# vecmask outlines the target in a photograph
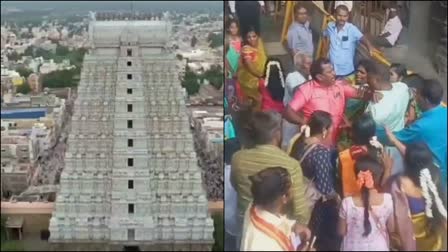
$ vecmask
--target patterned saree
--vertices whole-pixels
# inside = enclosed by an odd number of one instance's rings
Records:
[[[241,94],[243,101],[251,101],[253,106],[256,110],[260,110],[262,97],[259,88],[259,82],[260,78],[256,76],[249,72],[246,66],[240,65],[238,72],[238,80],[239,86],[241,90]],[[267,59],[265,51],[264,46],[261,39],[259,39],[258,48],[254,48],[248,45],[247,45],[242,48],[241,55],[246,62],[251,65],[253,70],[260,76],[264,75],[265,66]]]

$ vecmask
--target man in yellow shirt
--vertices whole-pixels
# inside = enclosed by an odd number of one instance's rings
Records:
[[[277,166],[284,167],[291,176],[292,204],[288,209],[292,217],[300,223],[305,225],[309,222],[311,210],[307,205],[305,193],[305,180],[299,162],[289,156],[279,148],[282,141],[282,118],[280,114],[275,112],[255,112],[243,119],[246,122],[239,122],[241,137],[245,142],[242,143],[245,148],[235,153],[232,159],[231,182],[238,194],[238,204],[239,216],[241,223],[244,217],[244,213],[253,199],[251,191],[250,192],[251,184],[249,177],[264,169]]]

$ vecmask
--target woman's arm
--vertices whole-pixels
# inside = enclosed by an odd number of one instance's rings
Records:
[[[406,146],[397,139],[391,130],[384,126],[386,134],[389,140],[393,145],[397,147],[397,148],[400,152],[401,155],[404,156],[406,151]]]
[[[382,180],[382,185],[384,186],[388,180],[391,175],[391,173],[393,166],[393,160],[388,153],[383,152],[382,156],[383,155],[382,159],[384,166],[384,172]]]
[[[241,51],[242,61],[243,64],[249,73],[258,78],[262,78],[263,77],[263,73],[258,73],[255,67],[251,61],[252,57],[250,54],[250,52],[247,52],[248,48],[246,45],[245,47],[243,47]]]
[[[257,73],[256,69],[255,68],[251,62],[246,58],[243,58],[242,62],[243,64],[246,68],[249,73],[258,78],[262,78],[264,76],[261,74]]]
[[[337,230],[337,234],[342,238],[347,234],[347,224],[346,220],[348,219],[347,213],[347,209],[346,205],[347,201],[345,198],[343,201],[342,199],[341,205],[339,209],[339,214]]]
[[[338,225],[338,234],[340,237],[344,237],[345,236],[347,231],[347,227],[346,220],[344,218],[340,217],[339,216]]]

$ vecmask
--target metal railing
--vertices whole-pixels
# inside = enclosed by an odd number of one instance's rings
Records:
[[[328,39],[322,36],[322,31],[327,27],[329,22],[336,21],[335,18],[320,6],[312,1],[287,1],[286,3],[284,19],[281,38],[281,43],[284,43],[287,39],[288,28],[294,19],[294,6],[296,3],[301,2],[308,10],[308,14],[311,18],[310,22],[310,26],[313,31],[319,31],[319,34],[312,34],[318,36],[317,48],[315,52],[315,59],[322,57],[327,57],[329,48],[329,43]],[[368,50],[365,45],[361,44],[357,49],[357,56],[358,60],[362,58],[372,58],[377,63],[384,68],[389,68],[391,64],[380,51],[375,49],[372,53],[372,55],[369,55]],[[368,9],[381,9],[385,6],[377,6],[374,8],[365,8]],[[414,72],[408,69],[408,75],[414,74]],[[445,107],[447,106],[444,101],[440,104]],[[369,20],[365,25],[370,26]],[[382,71],[387,75],[389,71]],[[351,10],[356,12],[356,9]]]
[[[301,2],[308,8],[309,14],[312,18],[310,22],[311,29],[315,31],[323,31],[327,26],[330,21],[336,21],[334,17],[318,5],[312,1],[287,1],[284,20],[281,41],[282,43],[287,40],[287,34],[289,26],[293,22],[294,18],[294,4],[297,2]],[[319,38],[317,45],[317,49],[315,54],[315,58],[326,57],[328,53],[328,49],[329,45],[328,39],[324,38],[321,34],[317,34]],[[388,68],[391,64],[384,56],[380,51],[374,50],[371,57],[377,62],[382,64]],[[367,50],[365,46],[361,44],[358,48],[358,53],[366,54]]]

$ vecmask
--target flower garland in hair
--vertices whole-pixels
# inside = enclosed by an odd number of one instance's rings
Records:
[[[377,140],[377,136],[373,136],[369,141],[370,145],[371,145],[377,149],[381,150],[382,152],[383,150],[383,145]]]
[[[429,170],[428,168],[424,168],[424,169],[420,171],[420,182],[422,189],[422,193],[425,199],[426,215],[431,218],[433,218],[433,214],[431,209],[433,204],[431,196],[429,191],[430,191],[434,194],[434,198],[436,203],[436,206],[441,215],[445,218],[446,221],[447,217],[447,211],[444,206],[442,200],[441,200],[437,190],[436,186],[433,181]]]
[[[281,83],[284,88],[285,86],[284,82],[283,73],[280,64],[278,61],[269,61],[266,68],[267,68],[266,76],[265,81],[265,85],[267,88],[270,75],[270,70],[271,66],[277,66],[277,67],[279,70],[279,74]]]
[[[300,129],[300,134],[304,134],[306,138],[309,138],[310,136],[310,127],[307,125],[302,125]]]

